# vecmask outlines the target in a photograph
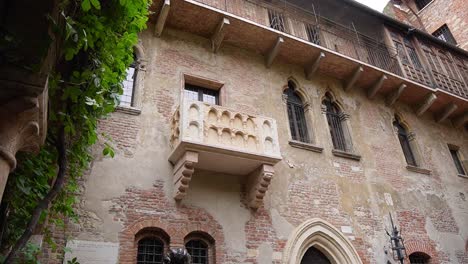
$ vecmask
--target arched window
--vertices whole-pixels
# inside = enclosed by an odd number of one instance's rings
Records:
[[[192,239],[187,242],[185,246],[192,259],[192,264],[208,264],[209,262],[209,249],[207,243],[202,240],[198,239]]]
[[[417,165],[415,157],[411,147],[410,140],[410,135],[407,130],[401,122],[401,121],[398,116],[395,116],[395,120],[394,120],[393,124],[397,133],[398,133],[398,137],[406,160],[407,164],[416,167]]]
[[[289,80],[288,84],[288,88],[284,90],[283,94],[286,98],[289,123],[292,139],[298,141],[308,143],[310,142],[305,115],[304,105],[301,99],[295,90],[296,88],[293,82]]]
[[[314,247],[310,247],[306,252],[301,261],[301,264],[331,264],[330,260],[319,250]]]
[[[420,252],[416,252],[409,255],[409,259],[411,264],[428,264],[430,260],[430,256],[427,255],[427,254]]]
[[[138,241],[137,264],[163,264],[164,247],[165,247],[164,243],[161,239],[154,237],[147,237]]]
[[[322,103],[325,109],[328,123],[333,144],[334,149],[346,152],[351,152],[352,148],[350,143],[348,138],[347,140],[347,134],[346,127],[344,123],[346,119],[346,115],[342,112],[329,93],[327,93]]]
[[[138,72],[137,61],[136,55],[134,53],[134,60],[131,65],[127,68],[126,73],[126,77],[122,84],[123,86],[123,93],[120,97],[120,106],[129,107],[135,106],[134,105],[134,94],[136,81]]]

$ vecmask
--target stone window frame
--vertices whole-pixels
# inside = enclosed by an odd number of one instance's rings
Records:
[[[209,78],[189,73],[181,72],[180,93],[180,98],[185,101],[185,85],[188,84],[196,86],[207,89],[218,91],[219,95],[218,96],[218,106],[226,106],[227,102],[227,94],[225,86],[225,83],[219,80]]]
[[[215,264],[216,262],[216,246],[215,239],[210,235],[209,234],[202,231],[193,231],[191,232],[185,236],[184,241],[184,248],[187,243],[192,240],[199,240],[206,244],[207,245],[208,253],[208,264]]]
[[[143,239],[150,238],[154,238],[159,240],[163,243],[164,247],[163,254],[163,260],[165,255],[169,252],[170,246],[170,236],[163,229],[155,227],[148,227],[142,229],[135,234],[134,244],[135,252],[135,263],[136,261],[137,263],[139,242]]]
[[[461,149],[458,145],[448,143],[447,146],[450,154],[450,158],[453,163],[454,161],[450,152],[451,151],[456,151],[456,153],[463,169],[465,173],[466,174],[462,174],[458,173],[458,169],[455,166],[455,164],[453,165],[459,177],[468,178],[468,161],[465,156]]]
[[[339,101],[332,91],[328,90],[323,95],[320,99],[322,115],[327,128],[328,128],[328,136],[329,134],[332,149],[332,153],[334,156],[346,158],[358,161],[360,161],[361,157],[353,143],[352,132],[350,120],[350,115],[344,110],[346,109],[343,104]],[[346,147],[346,151],[335,149],[330,133],[331,129],[329,125],[326,106],[322,103],[327,99],[327,96],[335,106],[341,113],[343,117],[341,124],[342,126]]]
[[[396,142],[401,150],[401,155],[402,163],[406,164],[406,170],[422,174],[430,175],[432,170],[427,169],[425,160],[422,154],[421,149],[418,142],[416,134],[401,113],[395,112],[391,120],[391,126],[393,129],[393,134]],[[398,131],[394,125],[394,121],[398,118],[400,123],[407,132],[408,136],[409,142],[410,147],[416,163],[416,167],[407,163],[405,155],[402,149],[398,135]]]
[[[121,112],[132,115],[137,115],[141,114],[142,100],[144,87],[144,83],[148,61],[145,54],[144,48],[140,41],[133,47],[133,51],[136,58],[135,64],[136,64],[135,71],[136,69],[136,77],[134,81],[133,87],[132,106],[124,106],[120,105],[116,107],[116,111]]]
[[[312,109],[312,102],[308,94],[305,90],[295,78],[289,77],[286,84],[282,88],[281,94],[282,98],[283,106],[283,111],[285,115],[287,121],[288,126],[287,130],[288,132],[289,144],[292,147],[308,150],[319,153],[323,152],[323,148],[317,145],[316,135],[315,130],[316,125],[315,120]],[[289,127],[289,119],[287,105],[287,96],[284,95],[285,90],[289,88],[290,81],[294,86],[294,91],[300,98],[302,100],[304,112],[307,131],[309,142],[305,142],[293,140],[292,134]]]

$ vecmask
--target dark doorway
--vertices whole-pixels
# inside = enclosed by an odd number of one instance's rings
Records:
[[[308,249],[301,261],[301,264],[331,264],[330,260],[320,251],[317,249],[313,247],[312,247]]]

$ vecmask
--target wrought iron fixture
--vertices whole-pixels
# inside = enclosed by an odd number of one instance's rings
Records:
[[[386,229],[386,234],[390,237],[391,247],[393,255],[394,260],[398,261],[402,264],[404,264],[404,260],[406,257],[406,250],[404,244],[404,240],[401,236],[401,230],[399,231],[397,227],[394,225],[392,217],[390,213],[389,214],[391,223],[391,227],[392,229],[390,234]]]

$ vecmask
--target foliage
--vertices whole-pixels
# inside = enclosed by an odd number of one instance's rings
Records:
[[[49,124],[46,143],[38,155],[24,155],[19,158],[19,166],[8,182],[6,198],[10,208],[10,213],[7,219],[7,232],[3,239],[2,247],[6,248],[14,244],[23,233],[34,209],[50,190],[57,173],[57,164],[58,154],[54,144],[58,136],[59,128],[63,127],[65,131],[68,164],[66,184],[47,212],[43,211],[40,219],[42,223],[47,219],[60,226],[64,217],[76,217],[74,210],[78,188],[77,181],[81,176],[91,160],[90,147],[98,141],[97,123],[98,119],[112,112],[118,103],[118,97],[122,92],[122,82],[127,68],[133,60],[133,47],[137,41],[137,34],[145,28],[148,15],[149,0],[63,0],[60,4],[60,19],[51,19],[55,32],[56,42],[60,44],[61,53],[57,57],[55,72],[51,76],[49,82]],[[113,149],[106,143],[102,154],[113,156]]]

